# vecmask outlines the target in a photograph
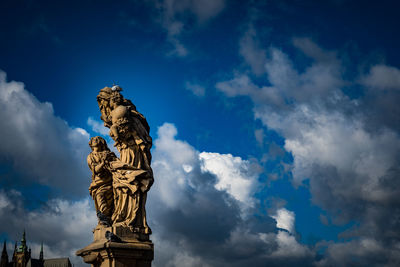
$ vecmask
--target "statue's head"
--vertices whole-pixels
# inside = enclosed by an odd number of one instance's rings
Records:
[[[111,106],[116,105],[118,106],[119,105],[123,104],[123,100],[124,100],[122,95],[117,91],[116,91],[111,95],[110,102]]]
[[[93,149],[94,147],[98,147],[100,151],[106,150],[108,149],[106,141],[102,137],[98,136],[94,136],[96,137],[92,137],[89,142],[89,146]]]
[[[113,93],[113,90],[109,87],[103,87],[105,88],[101,89],[97,97],[97,100],[100,101],[102,99],[108,99],[110,98],[112,93]]]

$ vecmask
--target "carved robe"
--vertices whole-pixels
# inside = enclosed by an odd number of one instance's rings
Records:
[[[109,162],[110,162],[116,159],[115,154],[109,151],[103,151],[99,152],[92,152],[88,155],[87,159],[88,165],[92,172],[92,182],[89,189],[90,194],[93,198],[96,210],[111,218],[113,211],[113,195],[112,178],[112,174],[110,170]],[[104,164],[101,168],[100,164]]]
[[[146,234],[150,234],[151,230],[147,224],[145,207],[148,190],[153,183],[153,174],[150,165],[151,158],[150,153],[151,143],[151,139],[141,121],[135,115],[140,114],[132,111],[127,106],[119,106],[111,112],[112,122],[110,129],[113,137],[116,142],[116,146],[120,153],[120,161],[130,167],[133,170],[121,169],[113,172],[114,203],[115,209],[112,218],[113,223],[131,227],[136,231]]]

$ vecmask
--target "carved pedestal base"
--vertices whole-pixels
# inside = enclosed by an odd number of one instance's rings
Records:
[[[154,256],[154,248],[153,244],[149,239],[148,235],[139,234],[131,232],[129,228],[123,227],[118,227],[96,228],[94,231],[94,242],[82,249],[76,252],[76,255],[81,256],[84,262],[90,264],[94,267],[150,267]],[[110,234],[108,234],[109,238],[106,238],[106,234],[107,230],[115,235],[110,238]]]

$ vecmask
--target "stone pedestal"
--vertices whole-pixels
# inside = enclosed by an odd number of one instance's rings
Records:
[[[82,249],[76,252],[76,255],[81,256],[84,262],[90,264],[94,267],[150,267],[154,256],[154,248],[153,243],[149,239],[149,235],[134,233],[129,228],[120,226],[113,227],[99,228],[94,229],[94,242]],[[106,234],[108,231],[115,234],[107,239]]]

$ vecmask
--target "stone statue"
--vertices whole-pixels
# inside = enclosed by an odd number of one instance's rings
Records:
[[[89,144],[92,150],[87,159],[89,167],[92,171],[92,183],[89,189],[90,193],[94,200],[100,226],[120,226],[130,228],[132,232],[148,235],[151,231],[146,220],[146,212],[145,208],[147,193],[154,181],[151,166],[151,157],[150,150],[153,142],[149,134],[149,126],[144,116],[138,112],[132,102],[125,99],[121,94],[122,89],[117,85],[111,88],[107,87],[101,89],[97,99],[101,113],[101,117],[106,127],[110,128],[110,135],[115,142],[115,146],[120,154],[120,159],[108,148],[104,139],[100,137],[93,137]]]
[[[93,151],[87,156],[87,162],[92,174],[92,182],[88,190],[94,201],[98,219],[98,224],[93,230],[93,242],[87,246],[77,251],[76,255],[81,256],[84,262],[94,267],[124,266],[135,267],[151,267],[151,263],[154,258],[154,245],[150,239],[151,230],[147,224],[145,207],[147,194],[154,181],[152,167],[150,150],[153,142],[149,134],[149,126],[144,116],[138,112],[132,102],[124,98],[121,94],[122,89],[118,86],[106,87],[100,90],[97,99],[104,125],[110,129],[109,133],[120,155],[119,157],[109,149],[105,140],[98,136],[91,138],[89,145]]]

